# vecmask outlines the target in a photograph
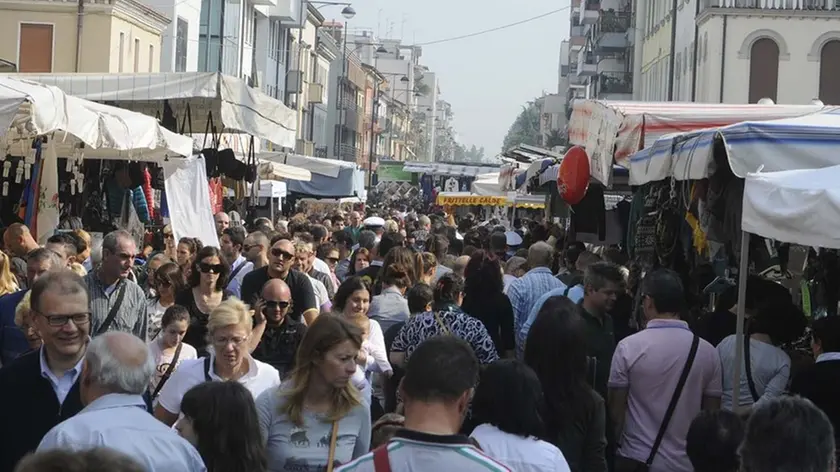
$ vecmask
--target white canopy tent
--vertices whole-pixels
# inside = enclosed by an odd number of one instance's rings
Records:
[[[818,169],[793,170],[764,173],[750,173],[746,175],[742,207],[742,235],[739,274],[747,274],[748,268],[749,235],[754,234],[770,239],[809,246],[839,249],[840,243],[840,165]],[[739,279],[736,336],[736,359],[733,380],[733,398],[740,398],[740,387],[741,367],[743,363],[745,308],[747,277],[740,275]]]
[[[355,169],[356,163],[300,155],[292,153],[278,152],[262,152],[256,154],[257,160],[266,161],[293,166],[304,169],[312,173],[329,177],[336,178],[342,169]]]
[[[14,76],[56,86],[68,94],[91,100],[108,102],[120,107],[155,117],[164,117],[164,100],[171,106],[179,127],[185,125],[184,133],[197,134],[204,133],[211,119],[218,132],[231,131],[245,133],[283,147],[294,148],[296,143],[296,113],[279,100],[275,99],[248,85],[240,79],[214,72],[208,73],[191,72],[187,73],[105,74],[18,74]]]
[[[79,157],[75,152],[82,143],[85,147],[85,154],[90,155],[92,150],[107,150],[111,157],[122,152],[134,159],[145,157],[144,152],[189,156],[192,152],[192,139],[163,129],[153,117],[92,102],[66,95],[60,89],[30,81],[0,76],[0,137],[5,142],[8,152],[14,152],[13,147],[20,145],[27,173],[32,166],[32,182],[38,188],[30,188],[32,197],[27,206],[28,224],[33,227],[37,240],[43,242],[59,224],[58,185],[58,153],[68,157]],[[40,145],[40,160],[36,160],[32,150],[32,139],[47,135],[47,142]]]

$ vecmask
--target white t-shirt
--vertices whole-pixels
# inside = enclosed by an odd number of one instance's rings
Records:
[[[318,271],[326,274],[330,274],[330,269],[328,265],[322,260],[316,257],[313,263],[313,268]]]
[[[512,470],[519,472],[570,472],[570,469],[561,451],[555,446],[545,441],[534,438],[525,438],[504,432],[494,426],[484,423],[475,428],[471,435],[479,444],[484,453],[506,465]]]
[[[311,283],[316,300],[319,310],[321,309],[330,302],[328,292],[324,284],[318,280],[306,274],[307,277]]]
[[[196,385],[205,382],[208,375],[211,381],[223,381],[214,371],[214,360],[211,353],[210,372],[204,372],[204,358],[185,361],[170,378],[162,389],[158,397],[158,404],[170,413],[179,414],[181,410],[180,405],[184,394]],[[249,369],[247,374],[240,378],[238,382],[248,389],[256,399],[264,391],[280,385],[280,376],[278,371],[270,365],[254,359],[248,355]]]
[[[174,351],[169,354],[163,354],[162,349],[162,338],[158,338],[148,342],[150,354],[155,361],[156,369],[154,374],[150,382],[150,391],[154,392],[160,380],[168,369],[174,355]],[[197,352],[194,347],[186,343],[182,343],[181,351],[173,372],[170,377],[170,380],[183,361],[197,359]]]
[[[155,339],[162,328],[161,324],[163,315],[167,308],[161,305],[159,299],[155,298],[151,298],[147,300],[146,308],[148,319],[148,339],[151,340]]]

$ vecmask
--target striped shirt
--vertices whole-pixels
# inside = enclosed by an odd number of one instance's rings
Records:
[[[459,435],[435,435],[404,429],[397,432],[387,446],[389,463],[393,472],[421,471],[496,472],[509,472],[511,469],[493,459],[474,446],[467,437]],[[371,452],[335,469],[335,472],[376,472]]]
[[[563,283],[553,275],[550,269],[546,267],[537,267],[527,272],[524,276],[512,282],[507,290],[507,294],[513,308],[514,316],[514,333],[520,333],[532,309],[540,297],[553,290],[565,287]],[[516,350],[517,358],[522,359],[524,352],[524,343],[521,336],[517,336]]]
[[[147,342],[148,330],[148,321],[146,297],[142,288],[132,280],[120,279],[113,288],[105,286],[98,277],[98,271],[94,271],[87,274],[84,278],[89,293],[91,317],[90,332],[91,336],[95,336],[107,318],[111,309],[117,301],[121,288],[125,284],[125,294],[115,318],[106,331],[118,331],[131,333]]]

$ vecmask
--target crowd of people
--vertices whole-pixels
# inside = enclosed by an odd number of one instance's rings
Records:
[[[751,279],[747,296],[749,321],[740,398],[733,398],[735,293],[721,295],[715,311],[695,317],[687,313],[685,282],[672,270],[657,269],[640,276],[615,247],[597,254],[582,244],[565,241],[562,229],[536,221],[515,221],[512,228],[468,216],[455,220],[396,209],[363,215],[358,212],[299,215],[273,222],[263,217],[243,224],[223,212],[215,215],[219,247],[186,237],[176,240],[171,227],[164,228],[161,246],[139,245],[127,231],[113,231],[96,243],[82,230],[58,233],[40,247],[24,224],[4,229],[0,272],[0,472],[63,471],[357,472],[417,471],[730,472],[835,471],[836,432],[839,422],[840,320],[829,316],[812,324],[814,360],[800,362],[782,347],[805,331],[805,319],[776,288]]]

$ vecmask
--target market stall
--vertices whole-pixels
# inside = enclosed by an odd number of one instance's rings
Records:
[[[0,76],[0,134],[7,150],[3,154],[3,192],[8,202],[12,185],[16,186],[21,195],[20,205],[22,218],[42,243],[58,226],[62,203],[59,199],[59,155],[66,158],[66,166],[71,194],[82,194],[86,180],[79,169],[83,158],[108,152],[102,157],[165,160],[169,157],[188,156],[192,155],[192,140],[163,129],[153,117],[92,102],[67,95],[58,88],[26,80]]]
[[[611,170],[614,163],[629,168],[629,158],[639,150],[649,147],[660,137],[671,134],[725,126],[739,122],[781,119],[807,115],[823,109],[823,105],[790,105],[728,104],[659,102],[632,102],[589,100],[575,100],[568,127],[570,144],[584,146],[590,158],[593,177],[605,185],[610,185]]]

